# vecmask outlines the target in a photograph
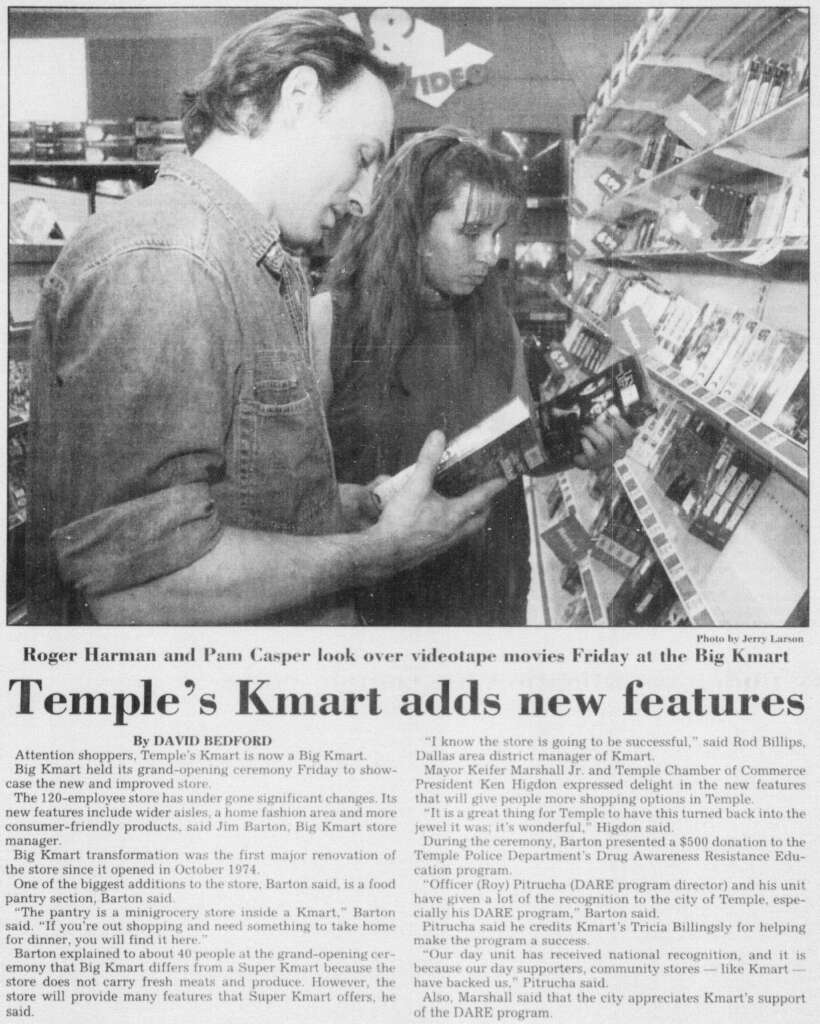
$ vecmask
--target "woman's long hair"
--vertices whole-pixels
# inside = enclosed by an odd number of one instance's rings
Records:
[[[351,225],[331,263],[327,282],[344,312],[346,334],[353,342],[352,372],[366,368],[386,384],[393,372],[398,354],[413,337],[426,288],[422,260],[422,237],[436,214],[451,207],[460,188],[466,183],[473,189],[467,215],[484,205],[498,205],[499,198],[514,207],[520,198],[515,170],[508,158],[486,147],[479,139],[458,129],[442,128],[419,135],[406,142],[388,162],[377,186],[370,211]],[[491,273],[483,284],[457,305],[466,318],[485,306],[502,304],[500,290]]]

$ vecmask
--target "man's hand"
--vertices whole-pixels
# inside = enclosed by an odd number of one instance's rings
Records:
[[[613,407],[612,408],[596,419],[595,425],[582,428],[582,442],[583,454],[576,456],[575,463],[578,468],[593,471],[613,464],[623,457],[634,440],[635,431],[621,416]]]
[[[368,539],[373,541],[373,549],[382,553],[376,564],[362,569],[376,579],[414,566],[436,555],[483,528],[486,523],[492,498],[507,485],[501,478],[480,485],[458,498],[447,499],[433,491],[433,482],[437,466],[445,448],[444,434],[435,430],[424,443],[415,466],[407,481],[385,505],[379,520],[368,532]]]
[[[339,484],[339,494],[342,508],[343,526],[344,531],[350,533],[362,531],[378,521],[381,509],[379,504],[373,493],[371,488],[354,484]]]

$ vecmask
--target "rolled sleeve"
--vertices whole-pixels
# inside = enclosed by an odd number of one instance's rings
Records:
[[[142,584],[186,567],[208,553],[219,541],[223,528],[207,484],[194,483],[176,486],[111,507],[100,509],[52,532],[52,543],[61,577],[66,584],[90,595],[102,595]]]
[[[226,475],[224,444],[232,413],[232,394],[235,360],[225,352],[236,330],[222,279],[202,258],[184,248],[136,248],[103,260],[75,279],[60,308],[60,331],[55,334],[48,423],[51,433],[38,440],[37,449],[48,467],[49,489],[39,498],[50,511],[48,529],[43,538],[63,585],[97,596],[136,586],[187,567],[214,547],[223,529],[213,489]]]

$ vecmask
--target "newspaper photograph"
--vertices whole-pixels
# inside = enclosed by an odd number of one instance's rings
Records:
[[[818,1020],[818,641],[810,604],[809,200],[811,7],[547,5],[268,6],[7,5],[7,515],[2,693],[2,999],[5,1017],[43,1023],[288,1021],[294,1024],[452,1022],[804,1024]]]

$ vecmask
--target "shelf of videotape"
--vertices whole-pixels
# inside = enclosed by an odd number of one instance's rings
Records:
[[[808,263],[808,17],[798,8],[719,8],[715,9],[654,9],[625,49],[622,58],[608,73],[582,124],[574,157],[573,204],[577,255],[639,261],[722,260],[744,269]]]
[[[135,118],[126,120],[99,119],[86,121],[57,122],[39,121],[11,122],[9,126],[9,155],[12,165],[29,162],[101,164],[106,163],[155,163],[170,152],[186,152],[180,120]]]
[[[553,288],[573,316],[554,363],[586,376],[626,353],[638,353],[654,384],[655,415],[643,425],[626,458],[596,477],[574,471],[532,484],[542,558],[557,580],[549,595],[551,622],[623,625],[805,624],[807,582],[809,378],[808,315],[808,23],[804,12],[795,8],[652,9],[604,80],[588,109],[572,157],[570,210],[572,274]]]

